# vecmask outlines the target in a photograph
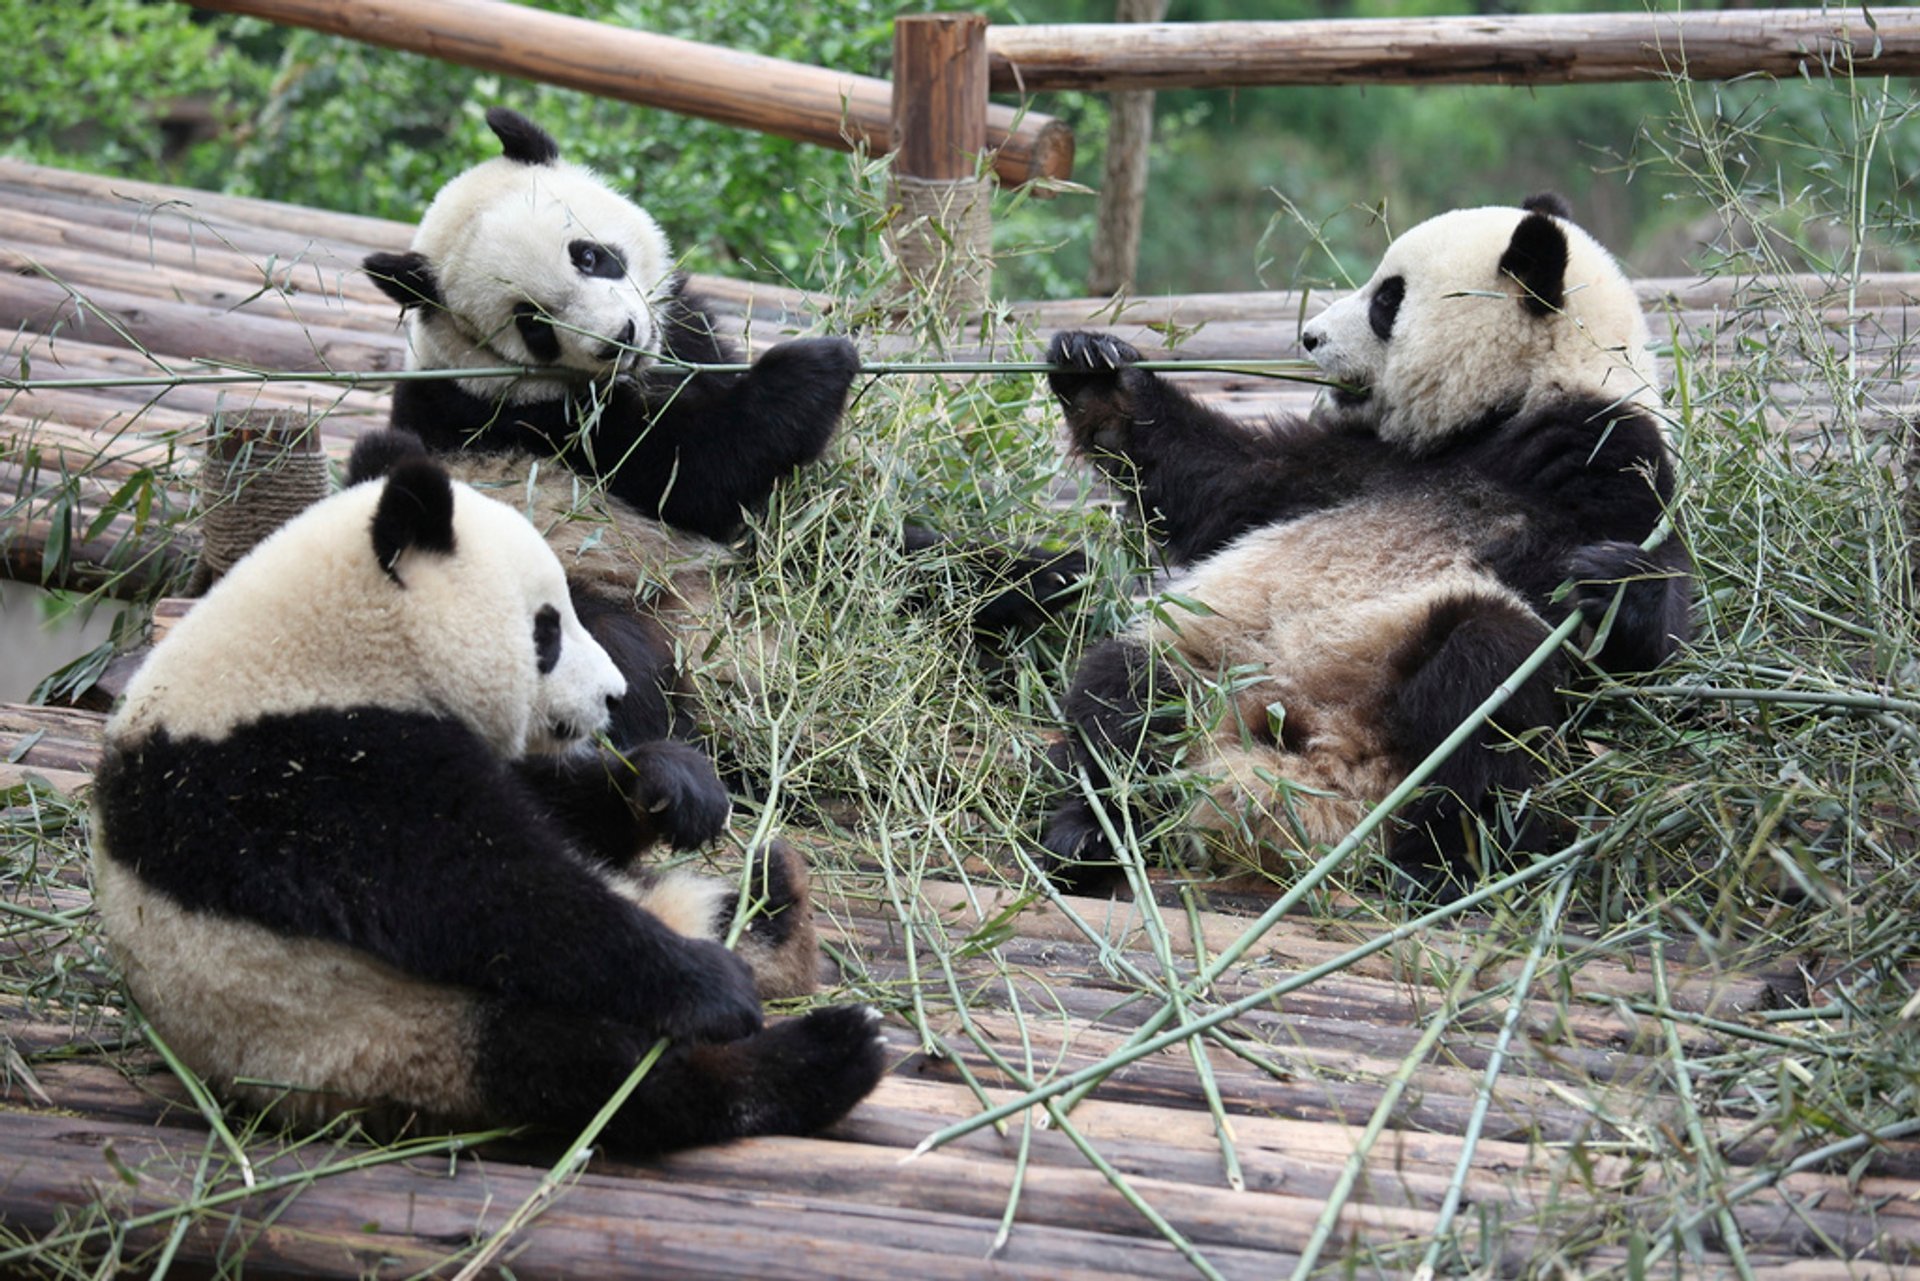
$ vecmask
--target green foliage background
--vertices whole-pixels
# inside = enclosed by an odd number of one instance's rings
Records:
[[[44,0],[0,0],[0,117],[12,125],[0,150],[35,161],[409,220],[451,174],[494,151],[480,115],[496,102],[528,112],[556,134],[571,157],[589,162],[648,205],[675,237],[690,268],[813,280],[871,252],[870,237],[831,194],[847,183],[846,158],[817,148],[244,18],[198,12],[173,0],[64,0],[55,24]],[[1667,135],[1671,88],[1655,84],[1520,89],[1481,87],[1346,87],[1162,93],[1138,289],[1148,293],[1319,283],[1363,273],[1390,231],[1453,205],[1511,201],[1540,188],[1567,194],[1583,221],[1642,274],[1675,272],[1716,250],[1711,206],[1652,137]],[[541,0],[541,8],[878,76],[888,75],[892,8],[869,0],[692,0]],[[1095,201],[1087,194],[1013,209],[999,224],[1002,293],[1037,297],[1080,292]],[[1818,163],[1836,129],[1831,100],[1805,87],[1758,82],[1717,89],[1714,109],[1732,119],[1764,109],[1769,119],[1743,158],[1760,180]],[[1909,268],[1920,137],[1889,138],[1888,164],[1872,177],[1879,265]],[[1587,11],[1639,7],[1591,0],[1464,4],[1454,0],[1277,0],[1261,17],[1408,16],[1488,10]],[[1077,126],[1080,182],[1098,184],[1104,148],[1105,99],[1060,93],[1035,104]],[[980,7],[996,22],[1110,20],[1110,0],[995,0]],[[1179,0],[1169,16],[1179,21],[1246,17],[1230,0]]]

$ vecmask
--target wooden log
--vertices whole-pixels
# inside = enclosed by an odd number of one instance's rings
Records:
[[[990,295],[992,178],[976,176],[986,143],[986,19],[980,14],[901,15],[895,22],[892,140],[896,162],[890,178],[893,215],[887,233],[906,280],[943,310],[977,314]]]
[[[917,178],[942,181],[972,178],[987,143],[985,16],[973,13],[904,14],[895,20],[893,35],[894,75],[891,105],[891,137],[897,172]]]
[[[594,22],[495,0],[195,0],[203,8],[248,14],[499,73],[532,79],[846,151],[857,143],[877,154],[889,149],[892,86],[886,81]],[[1065,179],[1071,175],[1072,135],[1067,125],[1051,117],[998,104],[987,111],[987,135],[1001,180],[1014,186],[1038,178]]]
[[[376,372],[404,367],[404,343],[391,338],[380,340],[363,331],[293,321],[189,301],[170,301],[109,288],[88,292],[84,308],[69,289],[47,279],[0,274],[0,327],[62,333],[108,344],[119,342],[146,351],[206,358],[251,367],[286,371],[337,370]]]
[[[1089,91],[1283,85],[1476,83],[1530,85],[1656,80],[1682,74],[1696,80],[1726,79],[1758,72],[1788,78],[1833,67],[1837,73],[1908,76],[1920,73],[1920,10],[1875,8],[1871,25],[1855,10],[1747,10],[1716,12],[1480,16],[1455,18],[1221,22],[1141,25],[1103,24],[995,26],[989,35],[993,91],[1084,90]]]
[[[519,1275],[617,1279],[638,1274],[795,1278],[978,1277],[998,1218],[861,1204],[807,1194],[776,1142],[770,1176],[752,1192],[587,1172],[570,1181],[564,1194],[515,1239],[509,1255]],[[537,1188],[542,1169],[503,1161],[441,1160],[320,1173],[293,1195],[262,1195],[195,1220],[175,1261],[198,1273],[244,1254],[249,1277],[452,1271],[464,1247],[487,1238]],[[17,1111],[6,1116],[6,1143],[0,1151],[0,1217],[15,1237],[47,1234],[108,1194],[122,1217],[166,1209],[188,1200],[205,1137],[195,1130]],[[1190,1277],[1192,1267],[1164,1242],[1035,1224],[1017,1231],[994,1260],[995,1276],[1108,1281],[1115,1275]],[[1273,1261],[1256,1252],[1221,1245],[1208,1253],[1232,1276],[1270,1276]],[[256,1173],[263,1181],[321,1164],[305,1150],[277,1157],[255,1156]],[[133,1236],[132,1252],[158,1243],[172,1225],[166,1222]],[[120,1183],[115,1168],[139,1172],[135,1187]]]
[[[1150,90],[1119,91],[1111,96],[1107,145],[1092,244],[1087,288],[1095,295],[1111,295],[1131,288],[1134,282],[1146,195],[1153,119],[1154,93]],[[1120,23],[1156,23],[1165,18],[1169,0],[1117,0],[1116,17]]]

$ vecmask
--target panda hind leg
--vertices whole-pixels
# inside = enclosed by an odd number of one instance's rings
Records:
[[[789,843],[776,838],[750,856],[742,877],[722,879],[682,869],[625,876],[616,882],[617,890],[682,936],[719,941],[726,937],[739,910],[743,884],[750,914],[733,951],[753,973],[756,992],[763,1001],[807,996],[818,988],[820,953],[810,893],[810,877],[804,857]]]
[[[670,1044],[652,1065],[603,1133],[611,1148],[636,1157],[758,1134],[812,1134],[842,1117],[872,1089],[884,1071],[884,1047],[877,1033],[878,1015],[866,1006],[823,1008],[731,1042]],[[654,1042],[617,1023],[588,1016],[497,1001],[477,1012],[473,1043],[475,1082],[489,1120],[576,1131],[590,1120],[652,1050]]]
[[[1521,792],[1534,783],[1538,773],[1531,750],[1513,740],[1558,724],[1554,663],[1548,663],[1528,678],[1474,735],[1460,744],[1429,778],[1426,788],[1398,813],[1399,829],[1391,843],[1391,861],[1425,898],[1456,898],[1478,875],[1482,831],[1497,828],[1500,795]],[[1509,598],[1465,592],[1436,600],[1389,661],[1396,678],[1387,717],[1391,737],[1407,769],[1415,767],[1443,742],[1535,651],[1548,629],[1531,611]],[[1505,839],[1508,850],[1532,848],[1546,837],[1538,821],[1529,815]]]
[[[763,1000],[806,996],[818,987],[820,953],[810,892],[810,875],[804,857],[784,840],[774,839],[751,855],[743,879],[750,914],[734,949],[754,973],[756,988]],[[740,907],[741,891],[735,889],[720,901],[714,922],[716,936],[725,937]]]
[[[1179,688],[1169,668],[1135,638],[1116,638],[1101,643],[1085,655],[1067,694],[1065,708],[1069,724],[1068,735],[1049,750],[1049,760],[1064,777],[1064,787],[1042,833],[1041,869],[1064,891],[1093,894],[1113,892],[1121,881],[1101,811],[1118,831],[1125,825],[1111,805],[1120,783],[1147,775],[1163,764],[1165,742],[1178,734],[1184,724],[1178,712],[1163,705]],[[1087,796],[1079,777],[1083,769],[1101,806]]]

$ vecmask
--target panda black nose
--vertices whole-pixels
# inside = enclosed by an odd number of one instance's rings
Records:
[[[617,345],[629,345],[635,337],[636,329],[634,321],[630,317],[614,340]]]
[[[1320,344],[1322,340],[1318,334],[1309,330],[1303,332],[1301,338],[1302,347],[1308,352],[1314,351]]]
[[[622,701],[621,696],[617,695],[608,695],[605,700],[606,707],[610,715],[617,715]]]

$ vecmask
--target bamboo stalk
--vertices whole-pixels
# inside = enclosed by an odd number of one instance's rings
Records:
[[[861,146],[878,155],[890,149],[891,83],[883,80],[590,21],[497,0],[195,0],[199,7],[259,17],[498,73],[532,79],[841,150]],[[1005,105],[988,105],[987,146],[996,149],[995,171],[1007,185],[1071,176],[1073,141],[1071,129],[1055,118]]]
[[[1096,91],[1289,85],[1465,83],[1531,85],[1657,80],[1683,74],[1694,80],[1729,79],[1755,73],[1794,78],[1831,64],[1839,74],[1906,75],[1920,74],[1920,10],[1876,8],[1870,22],[1854,9],[1564,15],[1518,15],[1398,19],[996,26],[989,33],[991,88],[996,92],[1054,90]]]

